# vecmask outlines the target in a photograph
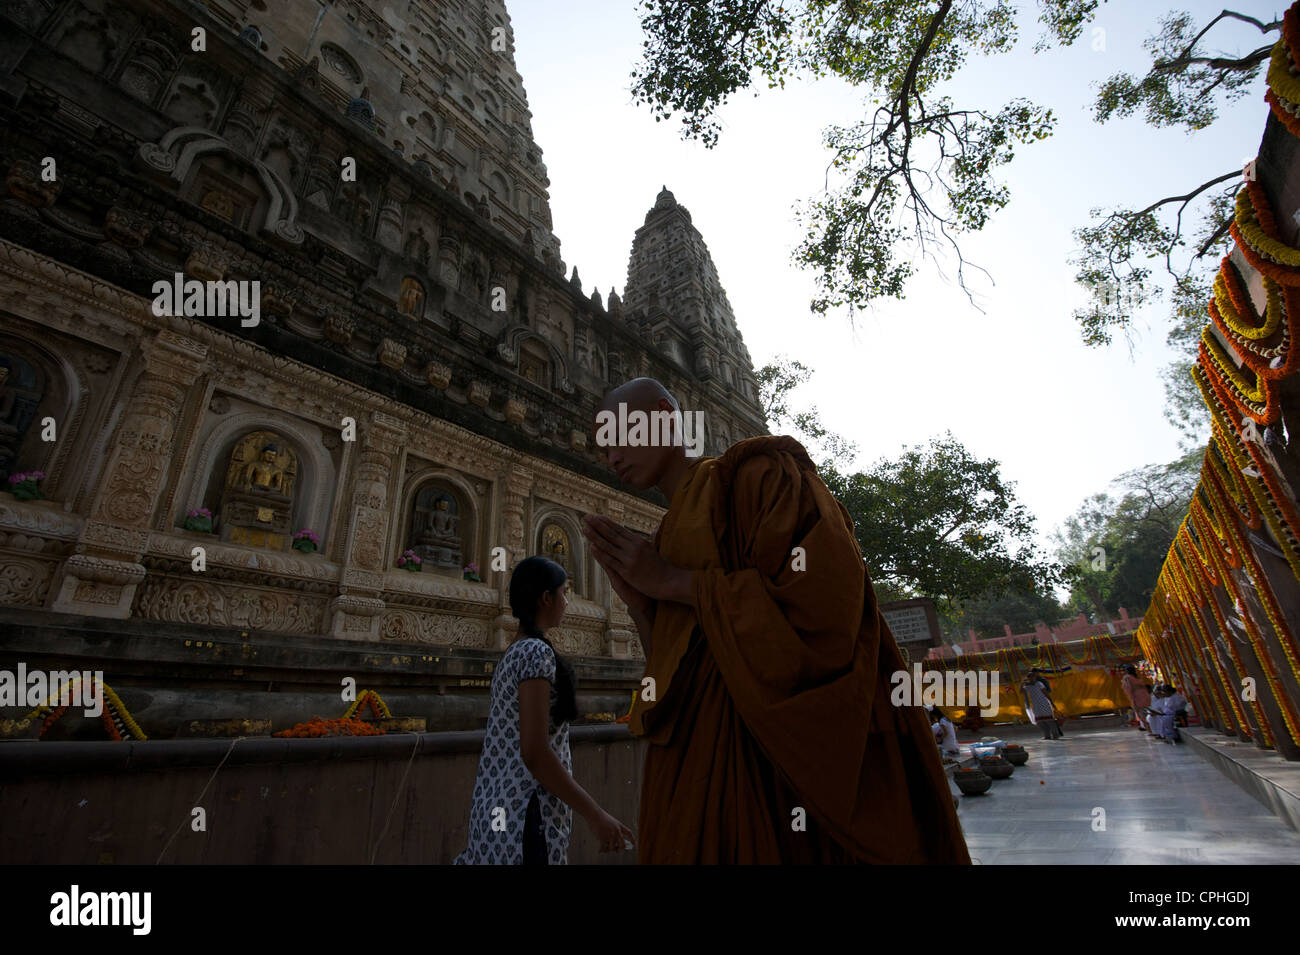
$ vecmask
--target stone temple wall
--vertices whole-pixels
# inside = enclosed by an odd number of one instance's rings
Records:
[[[640,267],[630,268],[627,297],[647,305],[626,311],[617,293],[584,295],[576,270],[566,279],[505,9],[500,3],[263,2],[244,0],[15,0],[0,9],[0,167],[7,170],[0,229],[0,480],[39,471],[38,495],[0,495],[0,668],[41,652],[40,612],[111,628],[50,663],[105,663],[108,683],[144,691],[170,679],[194,688],[192,698],[294,681],[292,660],[267,679],[247,650],[236,668],[216,645],[401,648],[415,683],[437,694],[480,683],[514,630],[505,593],[509,566],[528,553],[546,553],[567,564],[573,587],[569,616],[553,637],[611,692],[635,685],[642,653],[628,615],[589,556],[579,529],[583,512],[603,513],[650,534],[667,502],[619,489],[592,440],[592,414],[605,391],[634,374],[657,377],[706,422],[706,454],[766,429],[752,367],[698,232],[671,289],[644,295]],[[191,668],[157,667],[159,644],[198,644]],[[322,693],[339,674],[319,665],[299,678]],[[457,653],[484,656],[476,676],[448,663]],[[159,293],[172,282],[200,282],[199,295]],[[186,716],[184,700],[168,707],[167,726]],[[420,572],[408,572],[407,551],[420,556]],[[307,530],[315,550],[292,545]]]

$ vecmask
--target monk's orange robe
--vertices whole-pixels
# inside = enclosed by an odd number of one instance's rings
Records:
[[[694,569],[696,606],[658,601],[645,674],[654,679],[654,701],[636,698],[629,730],[648,739],[637,836],[640,863],[971,863],[951,793],[924,709],[890,705],[890,674],[908,669],[878,609],[849,514],[822,482],[801,443],[785,435],[739,441],[720,457],[695,459],[682,477],[654,539],[657,552],[677,567]]]

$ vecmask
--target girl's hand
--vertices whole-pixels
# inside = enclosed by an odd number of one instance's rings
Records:
[[[589,826],[600,845],[600,852],[618,851],[624,848],[625,840],[635,844],[635,838],[630,829],[604,810],[599,810],[597,814],[587,820]]]

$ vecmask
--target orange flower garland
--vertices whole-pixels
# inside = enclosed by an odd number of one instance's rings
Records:
[[[1274,46],[1267,75],[1268,90],[1264,96],[1275,116],[1293,135],[1300,136],[1300,83],[1296,79],[1296,64],[1300,62],[1300,13],[1294,5],[1283,16],[1282,37]]]
[[[384,731],[361,720],[353,718],[322,719],[318,717],[314,717],[309,720],[298,724],[290,729],[272,733],[273,736],[283,738],[316,738],[332,736],[368,736],[385,735]]]
[[[1255,497],[1264,520],[1297,575],[1300,579],[1300,541],[1296,538],[1300,520],[1288,495],[1283,491],[1271,466],[1266,463],[1255,442],[1244,442],[1224,419],[1230,402],[1220,389],[1212,376],[1205,375],[1199,364],[1193,367],[1192,372],[1205,398],[1213,419],[1217,419],[1216,436],[1222,449],[1227,451],[1235,469],[1242,474],[1251,493]],[[1256,476],[1246,475],[1245,470],[1249,462]]]
[[[1213,581],[1200,561],[1199,553],[1196,560],[1190,562],[1190,570],[1196,581],[1196,586],[1206,594],[1206,602],[1222,637],[1221,644],[1227,649],[1229,660],[1237,676],[1230,683],[1234,688],[1234,702],[1245,679],[1249,675],[1237,647],[1238,638],[1232,632],[1223,614],[1212,588],[1217,584],[1227,589],[1227,585],[1220,581]],[[1257,696],[1254,700],[1249,701],[1265,745],[1272,747],[1275,743],[1267,720]],[[1191,540],[1184,524],[1183,539],[1190,546]]]
[[[1251,615],[1246,609],[1242,594],[1233,576],[1221,559],[1221,554],[1217,548],[1212,546],[1208,548],[1210,559],[1216,563],[1225,590],[1237,609],[1250,645],[1278,704],[1288,731],[1295,743],[1300,744],[1300,718],[1283,688],[1276,668]],[[1265,728],[1268,724],[1260,712],[1261,726]],[[1202,518],[1200,522],[1203,526],[1207,522]],[[1257,712],[1260,708],[1257,698],[1256,705]]]
[[[1264,275],[1284,286],[1300,286],[1300,251],[1286,245],[1279,239],[1276,223],[1262,188],[1257,181],[1248,181],[1237,194],[1235,218],[1228,228],[1238,247],[1251,266]]]
[[[1224,520],[1223,529],[1231,539],[1231,546],[1242,558],[1244,571],[1258,596],[1294,676],[1300,683],[1300,643],[1289,626],[1272,590],[1267,584],[1267,578],[1254,553],[1236,525],[1229,520]]]

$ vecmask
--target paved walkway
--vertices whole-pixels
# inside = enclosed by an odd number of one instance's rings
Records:
[[[988,727],[980,733],[1022,743],[1030,752],[1029,761],[982,796],[957,796],[958,811],[973,861],[987,864],[1300,864],[1300,835],[1187,745],[1171,745],[1148,739],[1146,733],[1118,726],[1118,718],[1103,718],[1090,725],[1076,720],[1066,724],[1064,740],[1046,742],[1035,728]],[[1105,809],[1105,831],[1093,831],[1094,808]],[[973,734],[959,731],[959,739],[966,743]]]

